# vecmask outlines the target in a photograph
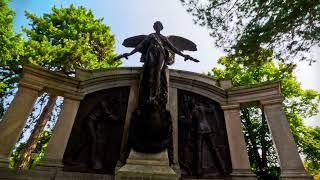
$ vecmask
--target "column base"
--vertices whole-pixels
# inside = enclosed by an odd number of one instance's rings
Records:
[[[231,174],[230,174],[228,179],[230,178],[232,180],[257,180],[257,177],[256,176],[251,170],[247,169],[233,169]]]
[[[180,167],[178,163],[174,163],[171,167],[177,175],[180,180],[181,177],[181,171]]]
[[[64,166],[61,160],[51,159],[44,159],[38,164],[40,165],[37,165],[35,169],[40,170],[50,171],[54,170],[58,170],[58,171],[62,170]]]
[[[35,170],[23,170],[4,168],[0,168],[0,179],[3,180],[113,180],[113,175],[105,174],[82,173],[78,172],[73,172],[55,171],[55,169],[54,169],[50,171],[33,169]]]
[[[313,176],[308,174],[307,173],[305,170],[300,170],[292,169],[290,170],[282,170],[280,177],[280,179],[285,180],[313,180]]]
[[[125,165],[118,169],[115,173],[115,180],[120,180],[133,179],[137,180],[141,179],[158,180],[177,180],[180,178],[179,177],[176,173],[169,165],[167,150],[164,151],[159,153],[153,154],[140,153],[133,150],[132,149]]]
[[[54,180],[55,174],[55,172],[44,171],[34,170],[25,170],[6,168],[1,168],[0,166],[0,179],[7,180],[47,180]]]
[[[9,168],[9,159],[4,157],[0,156],[0,168]]]

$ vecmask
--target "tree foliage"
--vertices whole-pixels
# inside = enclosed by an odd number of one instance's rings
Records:
[[[264,1],[260,0],[255,1],[239,0],[181,0],[182,4],[186,6],[188,12],[193,15],[195,23],[200,25],[205,26],[211,30],[211,36],[216,39],[216,45],[220,47],[224,47],[229,53],[239,57],[244,56],[251,57],[243,60],[251,60],[248,62],[255,62],[260,55],[260,50],[263,48],[273,49],[275,53],[275,57],[281,60],[290,59],[308,60],[310,63],[316,61],[311,58],[309,52],[311,47],[319,47],[320,37],[320,0],[298,0],[286,1],[268,0]]]
[[[272,81],[280,81],[281,87],[281,94],[285,97],[284,108],[292,133],[300,151],[303,155],[306,166],[310,173],[314,174],[319,173],[320,151],[320,138],[319,127],[308,127],[303,124],[303,119],[314,116],[319,113],[318,105],[320,101],[320,95],[317,91],[308,89],[306,90],[302,89],[300,84],[297,80],[293,73],[294,66],[282,63],[275,63],[269,60],[265,60],[266,55],[272,57],[269,50],[264,50],[264,55],[258,57],[261,65],[245,64],[245,60],[237,59],[233,56],[228,56],[220,58],[218,62],[226,67],[225,69],[213,68],[211,73],[216,78],[231,78],[234,86],[251,85]],[[248,150],[251,167],[261,179],[270,179],[275,178],[279,175],[279,171],[275,149],[272,145],[271,136],[265,119],[262,111],[258,108],[241,108],[241,118]],[[248,58],[246,57],[236,57],[239,58]]]
[[[0,59],[0,120],[3,115],[6,108],[6,98],[11,95],[18,79],[17,73],[19,72],[19,64],[18,60],[21,52],[23,43],[20,34],[15,33],[13,29],[13,20],[15,13],[8,6],[8,0],[0,0]]]
[[[52,7],[52,12],[44,14],[40,17],[26,11],[26,17],[31,20],[30,29],[24,28],[23,31],[27,34],[28,40],[25,46],[25,52],[23,60],[42,66],[55,71],[62,71],[65,73],[73,73],[76,67],[86,69],[94,69],[114,67],[119,65],[121,61],[114,61],[114,36],[111,34],[110,29],[107,25],[103,24],[103,19],[96,19],[91,11],[82,6],[78,7],[72,6],[65,8]]]
[[[30,169],[34,168],[43,158],[47,147],[47,145],[51,136],[52,131],[43,131],[41,134],[41,135],[36,144],[36,148],[33,150],[31,160],[28,162],[27,167]],[[20,160],[22,154],[21,153],[26,144],[25,143],[21,143],[16,149],[11,156],[9,160],[10,166],[11,167],[15,167],[17,162]]]

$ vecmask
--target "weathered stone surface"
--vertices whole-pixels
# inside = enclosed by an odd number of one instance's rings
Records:
[[[65,98],[63,102],[63,105],[57,122],[54,129],[52,137],[50,138],[44,158],[43,163],[42,161],[41,166],[47,166],[51,167],[53,166],[62,167],[62,161],[63,157],[69,138],[72,128],[78,109],[80,102],[81,101]]]
[[[246,146],[243,133],[242,132],[241,124],[240,119],[240,106],[236,104],[232,104],[234,105],[225,105],[221,107],[224,111],[225,120],[228,138],[229,145],[232,164],[232,169],[236,169],[234,170],[241,169],[239,170],[246,169],[250,169],[249,159],[247,153]]]
[[[167,105],[167,109],[169,110],[172,117],[172,127],[173,147],[173,160],[174,170],[178,173],[179,173],[178,154],[178,108],[177,89],[175,88],[169,88],[169,100]]]
[[[100,174],[84,173],[72,172],[58,171],[56,175],[54,180],[112,180],[115,178],[111,175],[105,174]]]
[[[129,154],[127,154],[129,150],[127,146],[128,146],[128,141],[130,125],[132,114],[136,108],[138,104],[138,96],[139,90],[138,86],[134,85],[132,85],[130,89],[130,92],[128,100],[127,110],[126,115],[123,132],[121,145],[120,156],[120,160],[124,162],[128,155]]]
[[[57,178],[74,179],[107,179],[113,177],[109,175],[103,175],[76,173],[56,171],[62,167],[61,160],[70,131],[77,108],[77,103],[87,94],[101,90],[117,87],[129,86],[137,89],[140,77],[141,68],[118,68],[107,70],[85,71],[79,70],[76,78],[68,77],[62,74],[50,72],[40,68],[31,66],[25,66],[23,72],[23,77],[19,85],[27,89],[19,90],[17,94],[4,119],[0,124],[0,164],[7,166],[7,158],[22,128],[35,100],[38,91],[46,91],[70,100],[68,111],[61,112],[65,120],[63,124],[57,125],[58,130],[55,131],[53,137],[54,147],[48,147],[48,152],[45,159],[45,163],[50,171],[41,171],[37,170],[23,171],[12,170],[4,168],[0,169],[0,179],[53,179]],[[273,82],[252,86],[234,87],[230,88],[223,86],[219,86],[219,82],[211,77],[195,73],[177,70],[169,70],[170,77],[169,92],[169,99],[172,98],[167,107],[175,117],[176,112],[175,101],[176,91],[180,89],[198,94],[206,97],[224,105],[226,125],[232,162],[232,173],[224,179],[254,179],[255,177],[250,171],[247,154],[240,124],[238,107],[246,105],[251,106],[255,106],[261,103],[265,109],[268,122],[276,147],[279,156],[282,173],[281,175],[282,179],[312,179],[304,170],[284,114],[279,103],[274,103],[281,97],[280,92],[280,86],[279,82]],[[174,171],[167,165],[154,165],[155,162],[148,160],[154,166],[161,166],[161,168],[147,168],[151,165],[146,164],[144,160],[139,158],[131,161],[136,163],[143,162],[144,164],[133,164],[130,168],[146,175],[146,168],[150,171],[159,172],[160,175],[155,173],[149,176],[145,176],[145,179],[160,178],[168,179],[168,174]],[[141,176],[137,177],[130,173],[125,177],[128,179],[141,179]],[[174,151],[174,159],[177,159],[177,146],[175,145]],[[22,98],[22,91],[27,93],[28,97]],[[172,137],[175,144],[177,143],[177,137]],[[162,176],[160,172],[167,172],[166,176]],[[172,178],[177,178],[177,175],[173,175]],[[174,131],[175,136],[178,133]]]
[[[131,179],[138,180],[146,180],[144,179],[153,180],[178,180],[179,178],[177,174],[175,172],[169,165],[169,161],[167,151],[165,151],[158,153],[148,154],[136,152],[132,150],[130,153],[128,160],[127,158],[127,163],[122,167],[117,170],[115,174],[115,180],[127,180]]]
[[[55,170],[47,171],[29,170],[21,170],[5,168],[0,168],[0,179],[9,180],[53,180],[55,176],[56,171]]]
[[[224,111],[225,120],[228,137],[229,146],[230,150],[230,154],[232,163],[232,168],[231,179],[256,179],[256,177],[250,170],[250,165],[243,133],[242,130],[240,119],[240,108],[239,104],[233,104],[229,105],[225,105],[221,107]]]
[[[221,79],[217,82],[219,82],[219,86],[224,89],[228,89],[232,88],[233,84],[232,86],[232,82],[231,79]]]
[[[256,105],[259,101],[267,99],[275,99],[280,97],[280,83],[278,82],[268,82],[270,83],[265,83],[256,85],[248,86],[241,86],[232,88],[227,90],[228,102],[230,104],[234,103],[241,104],[250,103],[248,104]]]
[[[72,99],[76,99],[80,100],[83,98],[84,94],[80,92],[78,88],[80,83],[81,82],[76,79],[71,77],[69,77],[61,73],[51,72],[39,67],[27,65],[23,67],[23,71],[22,74],[23,78],[19,81],[19,84],[27,87],[44,91],[49,92],[56,95],[66,97]]]
[[[54,168],[53,168],[46,170],[20,170],[4,168],[0,168],[0,179],[7,180],[113,180],[115,176],[103,174],[101,174],[79,173],[80,172],[66,172],[58,170]]]
[[[0,123],[0,166],[8,167],[8,159],[11,152],[18,139],[28,117],[38,96],[39,92],[36,90],[28,88],[20,85],[18,91],[15,97]]]
[[[307,174],[305,170],[302,162],[299,155],[297,147],[294,141],[294,139],[290,130],[289,125],[282,107],[282,98],[278,99],[272,99],[268,101],[261,101],[265,114],[271,133],[273,141],[274,142],[279,159],[281,171],[281,177],[284,179],[312,179],[312,177]]]

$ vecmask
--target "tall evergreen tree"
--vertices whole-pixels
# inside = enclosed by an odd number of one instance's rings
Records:
[[[30,13],[26,12],[27,19],[31,20],[30,29],[24,28],[23,30],[26,34],[28,38],[24,47],[24,54],[21,58],[23,61],[41,66],[53,71],[57,71],[62,72],[68,75],[74,75],[76,67],[89,70],[95,69],[115,67],[119,65],[121,61],[114,61],[114,37],[111,33],[109,27],[102,23],[103,19],[96,19],[91,11],[82,6],[78,7],[72,5],[66,8],[62,7],[61,8],[53,7],[51,13],[46,13],[40,17]],[[28,167],[28,163],[46,124],[54,107],[57,97],[49,94],[49,98],[47,103],[38,119],[29,139],[21,150],[20,159],[15,163],[15,167],[20,168],[24,168]]]

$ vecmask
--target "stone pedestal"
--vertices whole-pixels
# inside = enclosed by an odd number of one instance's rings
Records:
[[[165,151],[158,153],[154,154],[150,154],[140,153],[133,150],[132,149],[125,165],[118,169],[115,173],[115,180],[128,180],[126,179],[142,180],[146,179],[151,180],[178,180],[179,178],[177,174],[175,172],[169,165],[168,154],[166,149]]]

